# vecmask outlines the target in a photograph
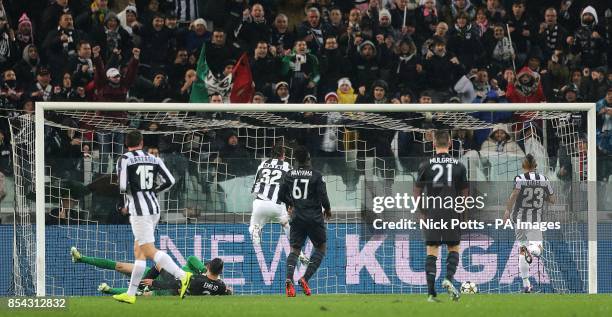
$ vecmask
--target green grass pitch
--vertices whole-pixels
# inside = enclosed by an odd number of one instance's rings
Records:
[[[445,317],[477,316],[498,317],[550,316],[554,317],[573,316],[612,316],[612,295],[582,295],[524,294],[490,295],[486,294],[464,295],[459,302],[451,302],[446,294],[440,294],[441,303],[427,303],[424,295],[315,295],[308,297],[298,295],[295,299],[279,296],[188,297],[181,301],[176,297],[139,297],[134,305],[118,303],[109,297],[69,297],[68,309],[51,311],[8,311],[6,306],[0,309],[0,316],[63,316],[110,317],[133,316],[151,317],[156,316],[206,316],[211,317],[252,316],[273,317],[328,316],[332,317],[347,316],[426,316]]]

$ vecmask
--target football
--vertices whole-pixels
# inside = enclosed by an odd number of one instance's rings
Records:
[[[474,294],[478,292],[478,289],[476,284],[472,282],[468,281],[462,283],[460,291],[464,294]]]

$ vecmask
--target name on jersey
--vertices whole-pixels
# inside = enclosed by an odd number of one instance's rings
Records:
[[[135,156],[127,159],[128,161],[128,165],[138,164],[143,163],[148,163],[155,164],[156,162],[156,157],[152,156]]]
[[[548,183],[548,181],[544,180],[519,180],[518,183],[519,184],[523,186],[532,187],[545,187]]]
[[[291,172],[290,170],[290,175],[295,177],[296,176],[304,176],[311,177],[313,172],[311,171],[313,170],[292,170]]]
[[[283,165],[275,165],[267,163],[262,163],[262,168],[279,169],[283,169]]]
[[[431,158],[429,161],[430,164],[458,164],[459,162],[459,160],[455,158],[449,157],[433,157],[435,158]]]

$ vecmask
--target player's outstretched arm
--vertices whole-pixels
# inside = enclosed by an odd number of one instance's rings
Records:
[[[156,187],[155,192],[158,193],[162,192],[169,189],[171,187],[176,183],[175,179],[168,169],[167,168],[162,160],[158,158],[159,174],[162,178],[163,182]]]
[[[514,205],[519,194],[520,190],[515,188],[512,192],[506,204],[506,206],[503,218],[504,222],[509,219],[511,210]]]
[[[123,156],[121,156],[117,163],[117,167],[119,183],[119,189],[121,194],[122,194],[126,193],[127,189],[128,180],[127,173],[127,157]]]
[[[330,203],[327,192],[325,179],[322,175],[321,177],[317,187],[318,194],[321,199],[321,204],[324,210],[325,216],[327,219],[331,218],[331,208]]]
[[[286,174],[281,178],[280,185],[278,196],[278,201],[284,203],[285,203],[286,207],[290,214],[293,208],[293,200],[290,189],[289,189],[293,181],[292,178]]]

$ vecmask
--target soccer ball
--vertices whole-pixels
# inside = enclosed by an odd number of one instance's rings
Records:
[[[475,283],[468,281],[464,282],[463,282],[461,286],[461,293],[466,294],[476,294],[478,291],[477,285]]]

